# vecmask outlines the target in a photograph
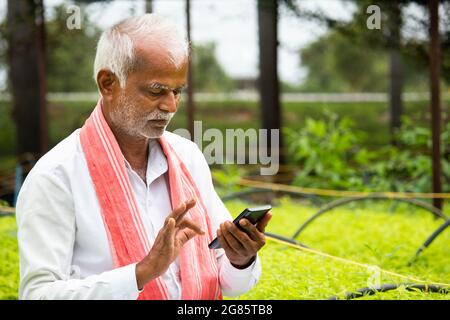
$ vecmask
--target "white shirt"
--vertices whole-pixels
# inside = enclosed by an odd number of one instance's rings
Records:
[[[19,299],[136,299],[139,295],[135,271],[135,263],[114,269],[108,241],[98,202],[80,143],[78,129],[43,156],[29,173],[20,191],[16,207],[20,258],[20,276]],[[127,170],[143,223],[151,243],[153,243],[167,216],[171,211],[168,184],[166,180],[167,162],[160,146],[155,140],[151,140],[146,177],[147,185],[131,168],[126,161]],[[169,132],[164,132],[165,137],[186,165],[201,194],[211,221],[214,236],[221,222],[233,219],[214,189],[209,168],[203,155],[195,143]],[[254,286],[260,277],[261,269],[259,258],[249,267],[244,270],[233,268],[222,248],[216,251],[219,268],[219,280],[223,295],[236,296],[244,293]],[[181,299],[181,289],[179,271],[178,258],[162,276],[168,288],[171,299]]]

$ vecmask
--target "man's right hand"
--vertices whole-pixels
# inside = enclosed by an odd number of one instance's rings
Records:
[[[191,199],[178,207],[167,217],[163,226],[159,232],[151,249],[147,256],[136,265],[136,277],[139,290],[143,288],[145,284],[163,274],[168,269],[170,265],[177,257],[181,249],[185,243],[197,235],[202,235],[205,233],[198,224],[185,217],[186,212],[193,207],[196,203],[195,199]]]

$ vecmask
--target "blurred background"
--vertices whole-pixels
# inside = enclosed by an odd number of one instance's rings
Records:
[[[0,200],[4,206],[13,206],[23,179],[39,157],[84,123],[95,105],[98,95],[92,73],[96,44],[101,31],[130,16],[153,12],[168,16],[184,30],[192,43],[192,56],[189,88],[183,93],[182,104],[168,130],[183,128],[192,130],[194,120],[203,120],[203,129],[252,128],[281,129],[280,172],[275,176],[260,176],[256,165],[212,165],[216,188],[223,197],[238,193],[246,194],[228,205],[238,211],[242,203],[270,201],[280,206],[280,219],[274,221],[274,230],[292,230],[291,223],[303,221],[319,206],[334,198],[310,193],[300,188],[332,189],[337,191],[450,193],[450,1],[424,0],[226,0],[78,1],[44,0],[0,0]],[[306,240],[331,252],[403,270],[398,261],[414,252],[427,235],[439,226],[445,216],[428,220],[428,214],[411,215],[410,207],[392,207],[391,203],[369,203],[369,208],[376,211],[372,225],[379,226],[372,238],[382,242],[366,244],[367,233],[354,236],[353,246],[337,245],[313,237],[314,231]],[[328,266],[322,277],[295,279],[301,294],[293,295],[284,291],[274,297],[291,298],[322,298],[345,289],[356,279],[343,279],[335,274],[336,267]],[[443,281],[449,279],[448,229],[428,259],[414,271],[419,274]],[[348,230],[343,227],[357,223],[344,212],[323,225],[331,239],[338,242]],[[272,187],[278,185],[295,187],[301,202],[291,202]],[[421,199],[424,204],[446,213],[445,196]],[[419,224],[425,227],[415,238],[408,234],[394,242],[398,229],[416,229]],[[261,182],[269,183],[268,194],[250,192]],[[393,208],[407,215],[389,223]],[[14,289],[17,273],[4,277]],[[442,262],[436,270],[430,272],[429,263],[438,260]],[[313,291],[325,281],[333,282],[322,291]],[[273,286],[279,285],[277,278],[265,281]],[[15,246],[15,239],[1,238]],[[275,254],[271,251],[270,259],[282,259]],[[4,229],[15,235],[14,226]],[[305,286],[309,280],[318,286]],[[358,210],[367,211],[364,204]],[[15,298],[12,292],[4,296]]]

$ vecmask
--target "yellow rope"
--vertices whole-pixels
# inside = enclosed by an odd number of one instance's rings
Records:
[[[334,260],[366,268],[371,267],[369,264],[361,263],[351,260],[335,256],[319,251],[310,248],[306,248],[301,246],[266,235],[266,238],[272,241],[306,252],[318,255]],[[430,282],[413,277],[407,276],[397,273],[379,268],[380,272],[393,276],[415,282],[419,282],[434,285],[449,287],[450,284],[435,282]]]
[[[301,194],[307,194],[324,196],[343,197],[361,197],[373,195],[382,196],[393,199],[406,198],[413,198],[432,199],[436,198],[445,199],[450,199],[450,193],[430,193],[408,192],[381,192],[359,191],[332,190],[328,189],[306,188],[282,184],[265,182],[246,179],[240,179],[237,184],[244,186],[277,191],[284,191]]]

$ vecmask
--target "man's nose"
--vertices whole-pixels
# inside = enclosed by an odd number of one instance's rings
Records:
[[[160,104],[159,109],[171,113],[173,113],[177,111],[178,100],[174,93],[173,92],[169,92],[171,93],[166,94]]]

